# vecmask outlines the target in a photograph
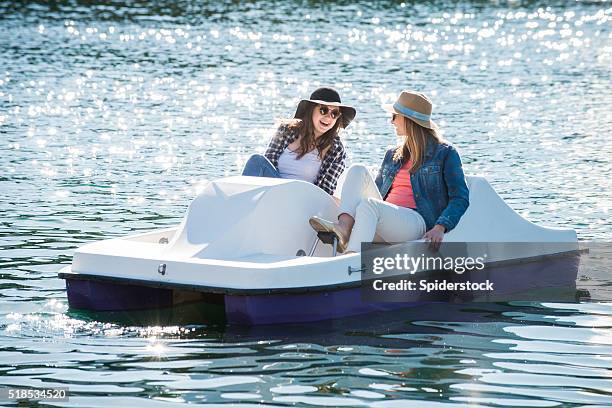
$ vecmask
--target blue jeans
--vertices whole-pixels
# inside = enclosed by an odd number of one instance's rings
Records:
[[[242,174],[244,176],[268,177],[273,178],[281,178],[279,171],[275,168],[273,164],[264,156],[260,154],[253,154],[247,161],[244,167]]]

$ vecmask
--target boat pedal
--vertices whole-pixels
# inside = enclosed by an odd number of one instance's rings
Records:
[[[335,233],[331,232],[328,232],[322,231],[317,233],[319,240],[326,244],[332,245],[337,239],[337,237]]]
[[[322,242],[326,244],[332,245],[332,255],[334,258],[337,254],[337,246],[338,238],[336,234],[332,232],[324,232],[322,231],[317,233],[318,239]]]
[[[299,249],[296,254],[296,256],[300,257],[302,256],[306,256],[306,252],[302,249]]]
[[[320,242],[320,240],[317,235],[317,237],[314,242],[312,246],[308,255],[308,256],[312,257],[313,256],[315,252],[319,242]]]

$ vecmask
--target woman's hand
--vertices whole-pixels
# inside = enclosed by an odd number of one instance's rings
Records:
[[[424,234],[423,239],[428,242],[430,242],[430,247],[434,250],[439,250],[440,245],[443,240],[446,229],[444,226],[438,224]]]

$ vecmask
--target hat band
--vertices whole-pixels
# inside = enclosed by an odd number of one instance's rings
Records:
[[[429,121],[431,117],[431,115],[426,115],[403,106],[396,102],[393,106],[394,109],[407,116],[412,117],[419,120],[425,121]]]

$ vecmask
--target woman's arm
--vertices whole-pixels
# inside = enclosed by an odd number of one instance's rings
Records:
[[[375,179],[375,183],[380,192],[380,189],[381,191],[383,180],[383,170],[385,166],[385,162],[386,163],[390,161],[390,156],[394,154],[395,149],[389,149],[385,154],[385,155],[378,171],[377,175]]]
[[[288,126],[284,124],[281,124],[271,139],[264,155],[275,167],[278,165],[278,159],[286,147],[288,143],[287,142],[287,137],[289,130]]]
[[[318,186],[330,195],[333,195],[336,189],[339,177],[344,171],[346,167],[346,153],[343,148],[336,156],[330,166],[327,172],[323,176],[318,184]]]
[[[447,188],[449,199],[448,204],[436,221],[436,225],[443,226],[447,232],[451,231],[457,224],[469,206],[469,191],[465,179],[459,154],[455,148],[451,147],[445,159],[443,176]]]

